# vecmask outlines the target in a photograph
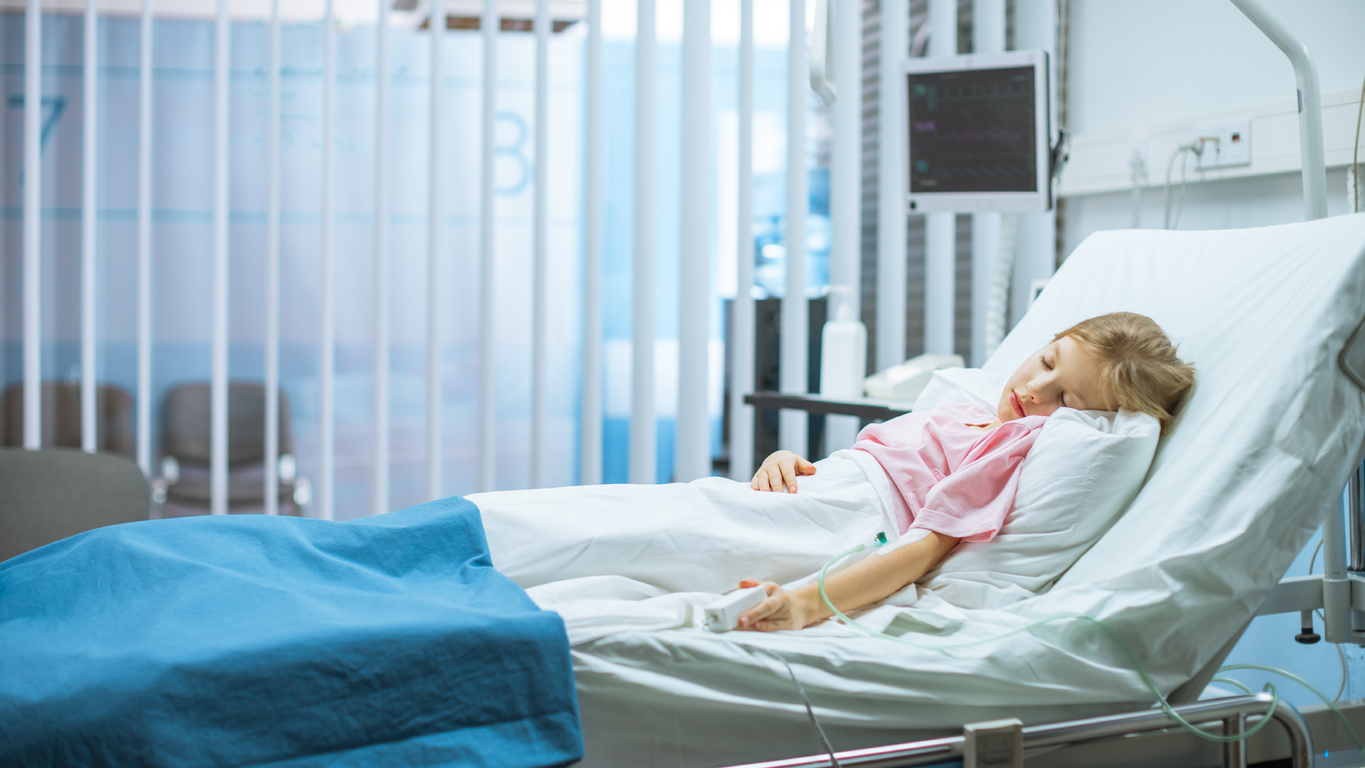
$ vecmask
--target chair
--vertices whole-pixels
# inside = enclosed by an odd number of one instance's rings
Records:
[[[153,499],[159,511],[166,502],[207,509],[211,502],[210,460],[211,456],[211,390],[209,382],[180,384],[170,390],[163,401],[160,475],[153,481]],[[228,387],[228,504],[234,508],[264,504],[265,421],[266,399],[264,386],[257,382],[229,382]],[[279,501],[291,503],[296,514],[302,515],[311,499],[311,489],[307,478],[297,477],[288,400],[282,391],[279,396],[279,456],[278,461]]]
[[[42,446],[81,449],[81,390],[79,382],[49,381],[41,385],[42,425]],[[102,384],[96,386],[97,432],[97,448],[100,452],[121,454],[131,458],[136,454],[132,419],[133,403],[128,392],[117,386]],[[5,388],[2,396],[4,419],[3,446],[19,447],[24,443],[24,423],[23,384],[17,383]]]
[[[66,449],[31,450],[0,448],[0,541],[0,560],[5,560],[61,539],[103,526],[148,519],[150,509],[148,483],[136,465],[125,457],[107,454],[89,454]]]

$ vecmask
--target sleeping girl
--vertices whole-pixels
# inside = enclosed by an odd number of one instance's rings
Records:
[[[895,542],[829,576],[826,587],[835,604],[847,612],[880,601],[920,579],[961,542],[989,541],[998,533],[1013,503],[1022,464],[1048,416],[1060,408],[1111,411],[1119,408],[1151,414],[1165,427],[1193,379],[1193,368],[1180,361],[1164,332],[1149,318],[1127,312],[1092,318],[1062,332],[1011,375],[993,410],[970,405],[947,405],[866,427],[853,448],[840,450],[814,464],[783,450],[768,458],[748,484],[720,477],[660,485],[605,485],[480,493],[468,497],[480,510],[494,566],[524,588],[540,606],[557,610],[576,601],[615,601],[618,607],[669,595],[668,603],[705,604],[736,586],[763,583],[770,597],[743,616],[742,628],[765,631],[803,628],[829,615],[813,586],[798,586],[835,554],[886,532]]]
[[[1115,411],[1120,408],[1151,414],[1166,429],[1178,404],[1194,381],[1193,368],[1180,360],[1165,333],[1150,318],[1132,313],[1113,313],[1086,320],[1056,335],[1053,341],[1023,363],[1007,381],[993,413],[973,405],[943,405],[925,412],[915,412],[862,430],[852,450],[869,455],[893,487],[891,516],[902,543],[881,556],[869,557],[826,579],[828,599],[845,612],[888,598],[932,569],[961,542],[990,541],[1000,529],[1013,503],[1022,464],[1048,417],[1059,409]],[[788,591],[772,581],[763,581],[768,598],[740,617],[740,627],[762,631],[802,628],[832,616],[813,583]],[[768,457],[750,481],[753,491],[797,493],[798,477],[816,474],[816,466],[791,452],[782,450]],[[740,587],[759,586],[757,579],[743,579]]]

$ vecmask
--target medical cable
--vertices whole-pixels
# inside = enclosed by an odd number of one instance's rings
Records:
[[[1360,103],[1358,109],[1358,114],[1353,153],[1352,173],[1353,179],[1353,213],[1362,211],[1361,179],[1359,172],[1359,153],[1362,118],[1365,114],[1365,82],[1363,80]]]
[[[834,768],[842,768],[833,748],[814,713],[812,705],[803,687],[797,678],[793,668],[782,656],[767,648],[756,646],[748,646],[753,649],[762,651],[776,659],[785,666],[794,685],[803,702],[810,720],[817,734],[827,753]]]
[[[1362,754],[1365,755],[1365,744],[1340,709],[1324,693],[1302,678],[1289,672],[1265,665],[1250,663],[1225,665],[1224,667],[1220,668],[1219,673],[1238,670],[1253,670],[1278,674],[1297,683],[1306,688],[1320,698],[1337,717],[1351,734]],[[1230,679],[1223,678],[1224,682],[1231,682]]]
[[[1272,721],[1272,716],[1279,703],[1278,693],[1273,684],[1267,683],[1263,690],[1272,696],[1271,706],[1258,722],[1241,734],[1231,735],[1211,734],[1184,719],[1169,703],[1147,671],[1128,642],[1115,630],[1102,620],[1084,614],[1064,613],[1044,618],[995,636],[956,643],[918,643],[871,629],[856,622],[834,606],[826,591],[825,583],[827,570],[838,561],[867,548],[861,544],[836,555],[825,563],[818,575],[817,584],[819,593],[826,606],[847,625],[869,636],[893,640],[919,649],[944,651],[989,643],[1009,637],[1055,621],[1074,620],[1092,624],[1107,633],[1126,654],[1168,718],[1195,735],[1209,741],[1228,743],[1249,739]],[[1251,668],[1251,665],[1234,665],[1220,670]],[[1288,673],[1281,673],[1288,677],[1304,682]],[[1278,671],[1264,666],[1267,671]]]
[[[1168,163],[1166,178],[1164,208],[1164,229],[1171,229],[1178,228],[1179,219],[1183,208],[1186,186],[1186,174],[1189,162],[1182,160],[1181,165],[1181,179],[1180,194],[1174,224],[1171,220],[1170,209],[1170,192],[1172,171],[1177,158],[1183,158],[1186,153],[1193,153],[1197,158],[1201,156],[1206,142],[1211,141],[1217,142],[1217,138],[1202,137],[1179,147],[1173,155]]]

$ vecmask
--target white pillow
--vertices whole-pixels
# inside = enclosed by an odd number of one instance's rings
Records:
[[[962,544],[919,583],[950,603],[965,608],[997,608],[1044,592],[1108,530],[1140,490],[1156,448],[1160,431],[1158,420],[1147,414],[1129,412],[1079,411],[1063,408],[1051,415],[1022,465],[1015,502],[1000,533],[990,542]],[[916,412],[947,402],[978,403],[993,411],[1007,379],[980,370],[958,368],[939,371],[915,403]]]

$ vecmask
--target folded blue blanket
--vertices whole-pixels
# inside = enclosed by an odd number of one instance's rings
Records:
[[[559,616],[539,610],[520,588],[491,568],[478,509],[459,497],[347,523],[253,515],[190,518],[132,523],[88,532],[0,563],[0,765],[215,765],[304,764],[545,766],[567,764],[582,757],[582,743],[567,638]]]

